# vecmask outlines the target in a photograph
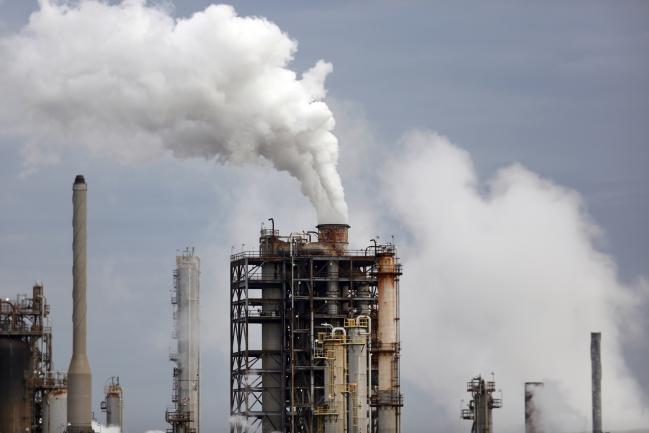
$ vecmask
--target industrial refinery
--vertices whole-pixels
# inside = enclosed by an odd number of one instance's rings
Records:
[[[381,243],[374,239],[361,250],[349,247],[349,224],[319,224],[316,231],[297,231],[282,235],[270,217],[270,229],[262,225],[258,248],[234,253],[230,256],[230,399],[231,433],[401,433],[404,398],[400,383],[400,340],[399,283],[403,270],[394,243]],[[53,338],[50,322],[50,309],[42,282],[35,283],[30,294],[0,300],[0,433],[89,433],[107,428],[124,431],[124,390],[118,376],[107,378],[100,407],[106,419],[95,420],[91,396],[91,370],[87,352],[87,185],[82,174],[75,177],[72,198],[72,307],[73,338],[71,361],[67,372],[52,369]],[[163,411],[168,433],[199,433],[201,429],[200,334],[200,260],[191,247],[177,253],[171,293],[173,342],[169,357],[173,364],[171,378],[171,405]],[[471,433],[495,433],[493,410],[503,407],[503,398],[493,378],[487,381],[479,374],[466,383],[471,399],[461,411],[460,419],[471,421]],[[593,433],[602,433],[600,333],[591,333]],[[528,382],[524,384],[525,433],[544,433],[537,394],[543,390],[544,382]]]
[[[399,278],[402,272],[395,245],[376,243],[360,250],[350,249],[348,243],[348,224],[320,224],[315,232],[296,232],[282,236],[271,219],[271,228],[261,228],[258,250],[233,254],[230,263],[231,297],[230,405],[232,415],[254,419],[251,430],[260,432],[395,433],[401,432],[401,413],[403,398],[400,387]]]

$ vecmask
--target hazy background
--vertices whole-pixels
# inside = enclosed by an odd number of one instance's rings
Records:
[[[361,247],[377,234],[386,239],[395,234],[404,260],[403,304],[405,432],[462,431],[470,427],[450,413],[464,396],[464,382],[474,374],[494,371],[506,397],[500,424],[514,430],[524,381],[570,377],[583,370],[574,401],[581,401],[588,384],[587,332],[591,323],[613,333],[631,373],[645,389],[649,386],[646,295],[649,234],[645,226],[649,212],[649,122],[649,2],[491,2],[487,5],[458,2],[326,2],[306,5],[302,2],[234,2],[238,14],[267,17],[300,43],[292,68],[300,74],[322,58],[335,66],[326,83],[340,141],[340,171],[347,194],[353,238]],[[169,157],[136,166],[90,157],[84,152],[63,154],[61,162],[23,176],[22,138],[3,136],[0,151],[0,291],[4,297],[29,291],[34,280],[43,279],[52,308],[56,369],[67,369],[70,348],[71,186],[75,173],[85,173],[89,186],[89,347],[96,411],[106,377],[119,374],[125,387],[127,432],[164,428],[163,411],[170,402],[172,365],[167,358],[171,332],[169,297],[176,249],[194,245],[202,260],[203,341],[202,374],[202,424],[205,431],[222,431],[228,412],[227,259],[232,247],[254,247],[260,223],[272,215],[283,232],[312,227],[316,216],[295,180],[270,168],[224,166],[199,160],[176,161]],[[0,0],[0,33],[8,35],[23,27],[37,2]],[[478,308],[476,322],[441,315],[450,299],[456,309],[480,301],[507,315],[484,316]],[[540,324],[528,341],[524,335],[507,346],[507,325],[521,323],[529,311]],[[541,355],[557,363],[512,369],[539,355],[527,353],[528,344],[550,344],[557,338],[557,353]],[[529,284],[530,293],[551,293],[537,312],[528,297],[513,298],[511,288]],[[182,1],[172,12],[182,18],[207,6],[210,2]],[[432,135],[407,133],[413,129],[438,131],[469,154]],[[498,170],[517,161],[528,169],[496,176]],[[560,188],[537,182],[534,174],[581,194],[581,199]],[[638,391],[633,405],[648,408],[646,391]],[[514,261],[528,245],[530,267]],[[548,209],[562,209],[556,221],[546,217]],[[522,353],[520,360],[498,357],[501,349],[505,355]],[[608,366],[625,364],[613,355]],[[584,346],[570,349],[582,334]],[[522,200],[511,193],[522,187]],[[558,278],[538,281],[544,273]],[[505,210],[494,204],[504,197]],[[577,311],[581,300],[587,313]],[[554,330],[546,323],[562,323]]]

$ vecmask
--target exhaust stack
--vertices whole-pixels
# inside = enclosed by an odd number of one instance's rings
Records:
[[[92,432],[91,421],[91,373],[88,361],[86,347],[86,314],[87,310],[86,293],[86,249],[87,231],[86,224],[87,208],[86,203],[87,187],[83,175],[76,175],[73,187],[73,328],[73,350],[68,372],[68,388],[67,411],[68,433],[85,433]]]
[[[592,429],[593,433],[602,433],[602,418],[601,395],[602,365],[601,367],[601,332],[593,332],[591,335],[591,357],[592,379]]]

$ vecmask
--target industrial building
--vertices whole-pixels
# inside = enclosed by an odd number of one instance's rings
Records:
[[[0,299],[0,385],[0,432],[12,432],[59,433],[61,418],[65,428],[65,404],[66,375],[52,371],[52,333],[49,321],[50,308],[44,295],[44,287],[40,281],[33,286],[31,298],[21,294],[14,299],[6,298]]]
[[[401,413],[403,398],[400,387],[399,282],[402,270],[394,243],[381,244],[374,239],[363,249],[348,248],[348,224],[320,224],[315,231],[295,232],[282,236],[271,218],[271,228],[261,227],[258,250],[238,252],[230,257],[230,415],[237,421],[232,423],[231,433],[401,433]],[[41,281],[33,285],[31,296],[0,297],[0,433],[92,433],[91,374],[86,349],[86,188],[85,177],[78,175],[73,186],[73,318],[73,348],[68,374],[54,371],[52,363],[52,333],[49,321],[50,310]],[[189,247],[177,255],[171,297],[173,312],[175,345],[169,358],[174,362],[172,377],[172,406],[165,411],[165,419],[170,425],[168,433],[200,433],[200,284],[200,260]],[[494,433],[492,410],[502,407],[502,398],[495,398],[496,382],[476,375],[466,384],[472,400],[461,411],[461,418],[472,421],[471,433]],[[591,333],[592,433],[602,433],[602,393],[601,332]],[[117,375],[106,381],[101,409],[106,413],[106,426],[123,430],[124,393]],[[537,392],[543,390],[544,382],[525,382],[525,433],[544,433],[543,412]]]
[[[401,410],[404,401],[400,389],[399,280],[402,270],[393,243],[380,244],[375,241],[364,249],[355,250],[348,248],[348,224],[320,224],[317,232],[304,232],[281,235],[270,218],[273,227],[261,229],[258,251],[242,251],[231,256],[230,269],[231,287],[230,414],[247,420],[246,432],[400,433],[401,429]],[[244,431],[242,427],[232,426],[232,432]]]
[[[175,405],[165,411],[165,419],[171,426],[168,433],[199,433],[200,409],[200,361],[199,328],[200,324],[199,311],[199,293],[200,259],[194,253],[193,249],[188,248],[181,254],[176,257],[176,269],[173,274],[174,282],[171,298],[173,308],[174,326],[173,336],[175,340],[176,346],[170,355],[170,360],[174,362],[172,388],[172,401]]]
[[[35,432],[40,433],[93,433],[91,422],[91,375],[86,348],[86,293],[87,187],[83,175],[76,175],[73,187],[73,229],[72,304],[73,344],[71,360],[67,374],[53,371],[52,360],[52,332],[49,323],[49,306],[44,295],[43,284],[39,282],[34,285],[31,298],[19,296],[13,301],[8,298],[0,299],[0,432],[5,433]]]

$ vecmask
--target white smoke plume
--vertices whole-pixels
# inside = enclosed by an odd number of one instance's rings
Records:
[[[588,215],[579,194],[554,184],[517,164],[502,169],[484,186],[479,180],[469,154],[435,133],[413,132],[403,139],[404,154],[389,163],[385,175],[385,198],[396,221],[403,225],[404,239],[398,243],[405,268],[401,286],[401,319],[403,346],[403,375],[432,396],[431,406],[444,406],[460,432],[469,427],[459,419],[458,403],[467,397],[463,384],[478,372],[487,377],[494,371],[497,388],[504,390],[504,407],[493,412],[498,431],[519,432],[523,423],[523,383],[544,380],[548,385],[542,404],[554,431],[588,431],[590,422],[590,331],[602,331],[603,395],[604,418],[607,430],[633,429],[649,425],[649,410],[644,405],[642,392],[624,362],[620,339],[634,319],[637,291],[619,282],[613,260],[594,247],[599,231]]]
[[[329,108],[322,100],[326,94],[324,80],[333,67],[322,60],[299,77],[289,68],[298,44],[265,18],[239,17],[231,6],[213,5],[185,19],[175,19],[163,8],[149,5],[143,0],[126,0],[116,5],[94,0],[63,2],[41,0],[39,8],[20,32],[0,39],[0,92],[3,96],[0,112],[0,125],[3,131],[25,142],[24,153],[26,170],[57,161],[62,151],[83,148],[95,155],[111,157],[126,163],[145,161],[170,153],[179,158],[197,158],[236,163],[269,163],[299,180],[302,191],[315,206],[320,222],[346,222],[347,211],[342,184],[337,170],[338,142],[333,134],[334,118]]]
[[[581,431],[588,431],[590,426],[589,417],[584,414],[580,414],[577,410],[566,403],[563,397],[567,390],[562,390],[558,384],[552,381],[545,381],[543,387],[532,389],[532,403],[534,410],[532,414],[531,421],[537,432],[558,433],[569,431],[575,431],[574,426],[582,426]],[[566,431],[565,426],[574,428]]]
[[[97,422],[93,420],[94,421],[91,421],[92,430],[96,433],[121,433],[121,429],[117,426],[106,426]]]

